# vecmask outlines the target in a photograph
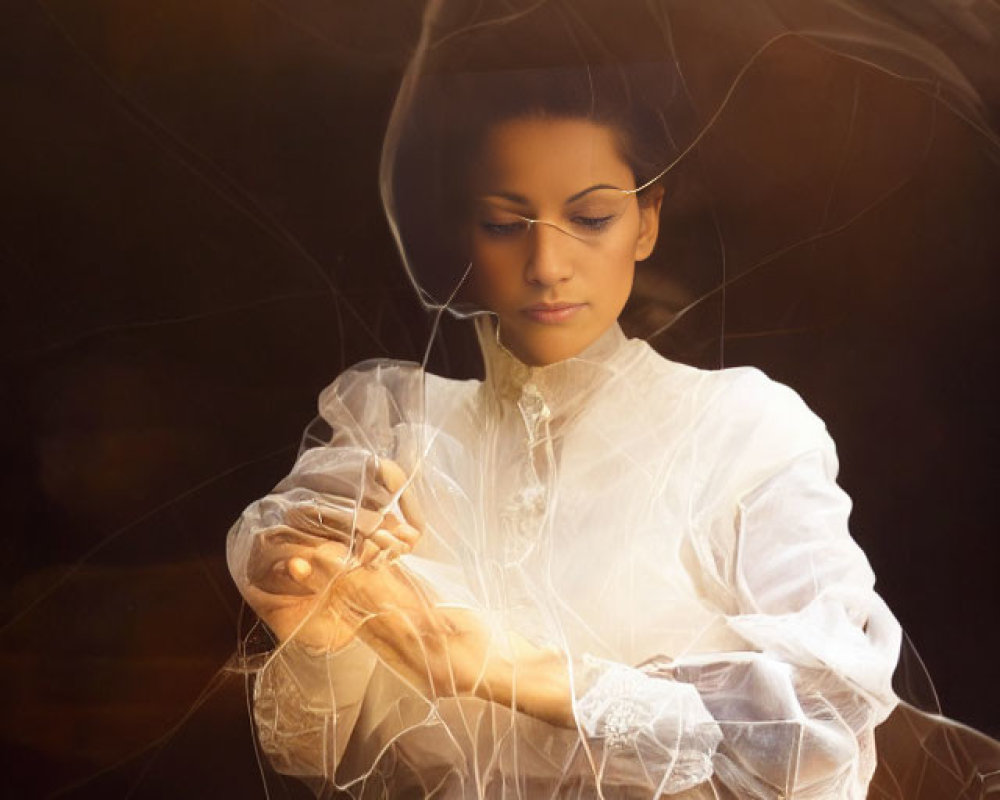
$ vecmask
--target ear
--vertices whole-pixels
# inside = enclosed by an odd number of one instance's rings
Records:
[[[643,261],[652,254],[658,237],[660,213],[664,194],[663,186],[658,183],[650,187],[639,197],[640,227],[639,235],[636,242],[635,261]]]

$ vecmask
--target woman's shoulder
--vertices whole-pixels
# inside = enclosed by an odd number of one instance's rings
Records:
[[[644,373],[654,375],[654,392],[672,392],[677,400],[671,404],[681,410],[679,417],[687,441],[695,442],[699,457],[711,473],[705,482],[724,496],[749,490],[806,454],[818,453],[828,475],[834,478],[838,470],[836,449],[823,421],[794,389],[772,378],[756,367],[742,366],[710,370],[677,363],[656,355]]]
[[[795,389],[769,376],[761,369],[751,366],[738,366],[716,369],[705,369],[665,358],[646,344],[646,351],[641,360],[642,373],[649,382],[648,388],[652,393],[679,396],[702,423],[739,435],[750,428],[772,428],[790,435],[797,431],[803,435],[826,436],[825,424]]]
[[[383,358],[362,361],[344,370],[320,393],[318,402],[320,414],[326,417],[347,411],[356,414],[373,407],[381,407],[384,411],[392,410],[395,415],[415,421],[418,416],[431,415],[436,411],[463,401],[473,396],[480,382],[475,380],[457,380],[443,377],[424,370],[417,362]]]

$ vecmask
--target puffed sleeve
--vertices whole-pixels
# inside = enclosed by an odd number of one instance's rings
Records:
[[[693,513],[690,547],[700,583],[719,606],[727,630],[742,643],[738,649],[653,659],[638,668],[605,663],[575,707],[582,728],[598,742],[604,774],[637,779],[667,795],[707,780],[745,798],[863,798],[875,764],[873,731],[897,703],[891,684],[901,639],[900,627],[873,587],[875,579],[867,560],[848,532],[849,497],[836,485],[837,458],[826,429],[793,392],[747,370],[704,422],[699,451],[715,460],[702,487],[702,509]]]
[[[359,640],[355,640],[334,653],[312,651],[292,641],[277,649],[257,676],[253,699],[253,716],[261,748],[277,771],[306,779],[323,777],[332,781],[359,716],[364,696],[376,663],[375,654]]]
[[[232,527],[227,538],[227,558],[235,583],[245,594],[262,536],[284,524],[290,512],[301,506],[383,506],[392,498],[375,478],[377,458],[391,458],[407,468],[416,448],[406,412],[421,408],[422,385],[420,371],[408,364],[375,361],[362,364],[344,373],[320,395],[320,420],[313,427],[291,472],[267,496],[251,504]],[[339,760],[354,728],[377,659],[372,651],[358,639],[334,652],[315,650],[292,639],[277,646],[257,674],[254,689],[254,716],[262,748],[278,771],[301,776],[321,776],[333,781]]]

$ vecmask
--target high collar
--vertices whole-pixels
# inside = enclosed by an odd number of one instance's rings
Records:
[[[484,361],[485,377],[482,389],[484,394],[501,407],[507,402],[522,404],[526,397],[540,397],[553,416],[564,417],[585,402],[596,389],[622,370],[630,341],[616,323],[580,353],[568,359],[545,366],[528,366],[510,352],[498,339],[495,317],[484,315],[476,320],[477,334]]]

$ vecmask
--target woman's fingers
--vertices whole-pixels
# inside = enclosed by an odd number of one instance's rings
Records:
[[[393,460],[383,459],[378,464],[379,491],[383,489],[397,496],[399,509],[404,519],[391,512],[369,508],[349,498],[319,495],[311,502],[298,503],[287,509],[284,515],[285,526],[280,526],[286,535],[290,532],[313,537],[312,542],[339,542],[348,547],[358,563],[366,567],[383,555],[391,559],[412,551],[422,535],[425,517],[412,489],[409,476]],[[282,551],[280,567],[275,568],[268,577],[271,584],[289,589],[288,582],[297,587],[308,585],[314,576],[309,558],[288,561],[292,554]]]
[[[306,584],[307,576],[293,571],[290,560],[281,560],[271,563],[270,568],[266,573],[258,572],[251,577],[250,584],[265,594],[276,596],[302,597],[314,593]]]
[[[320,501],[315,501],[311,503],[295,505],[288,509],[284,514],[285,523],[289,526],[310,534],[341,541],[349,537],[352,530],[356,525],[359,511],[367,513],[364,509],[357,509],[351,504],[330,504]]]
[[[319,594],[328,589],[332,582],[344,573],[348,568],[348,548],[338,543],[327,543],[290,557],[278,567],[300,588],[311,594]]]
[[[317,540],[313,537],[286,526],[276,526],[262,532],[254,541],[247,566],[247,576],[249,583],[258,586],[264,591],[276,594],[302,594],[301,588],[284,567],[289,559],[308,551]]]
[[[379,556],[382,551],[378,545],[369,539],[359,539],[357,550],[358,560],[360,564],[366,566],[370,564]]]
[[[349,552],[347,545],[343,543],[319,540],[295,530],[278,525],[257,537],[248,567],[249,582],[268,594],[301,596],[321,591],[330,580],[342,571]]]
[[[421,536],[421,532],[414,527],[406,523],[402,522],[391,529],[391,533],[399,540],[406,545],[406,552],[412,550],[419,540]]]
[[[392,532],[383,529],[379,529],[372,533],[368,541],[372,542],[379,548],[382,553],[390,558],[395,558],[412,550],[412,539],[408,539],[401,536],[398,529]]]
[[[261,566],[274,571],[273,580],[279,583],[283,578],[304,579],[310,577],[307,567],[312,556],[302,554],[333,544],[340,546],[344,552],[350,551],[362,565],[371,564],[381,553],[388,553],[394,557],[409,552],[419,536],[412,527],[399,522],[393,515],[384,517],[367,512],[361,520],[363,525],[355,528],[353,534],[343,534],[341,538],[331,541],[329,536],[320,536],[318,532],[305,533],[302,529],[280,526],[262,535],[258,541],[258,548],[263,554],[259,561],[267,562]],[[301,513],[292,519],[301,525],[306,515]],[[370,528],[380,521],[386,526]],[[297,560],[293,560],[295,556],[303,556]]]
[[[352,533],[358,533],[365,537],[369,537],[378,530],[388,531],[398,538],[410,544],[414,543],[419,537],[419,532],[413,526],[401,521],[393,512],[383,513],[370,509],[338,505],[334,506],[321,503],[311,503],[293,506],[284,514],[286,526],[307,534],[337,541],[349,541]]]
[[[323,539],[342,542],[350,545],[355,556],[364,564],[368,564],[383,551],[393,555],[410,552],[419,541],[425,527],[425,516],[406,472],[395,462],[389,459],[380,459],[377,468],[378,495],[385,491],[396,497],[403,520],[383,506],[380,510],[369,506],[377,498],[391,503],[392,497],[374,498],[366,491],[363,504],[347,497],[319,495],[311,502],[303,502],[292,506],[283,514],[286,527]],[[370,542],[376,547],[375,551],[363,542]]]
[[[425,515],[412,487],[410,479],[406,472],[393,461],[388,459],[381,459],[379,467],[380,480],[387,489],[394,494],[399,493],[399,501],[400,509],[409,524],[419,531],[423,532],[426,522]]]
[[[303,584],[312,576],[313,570],[311,563],[307,559],[300,557],[292,557],[287,562],[287,571],[290,577],[298,584]]]
[[[413,526],[400,520],[394,513],[381,513],[368,509],[360,508],[351,513],[340,511],[322,523],[328,525],[333,522],[343,530],[353,531],[353,550],[364,563],[368,563],[381,551],[387,551],[396,555],[410,552],[420,537],[420,532]],[[307,505],[295,518],[300,521],[312,526],[309,530],[313,531],[318,523],[317,514],[325,512],[311,511]],[[343,541],[350,541],[351,535],[342,533]],[[376,550],[366,546],[363,542],[369,542],[375,546]]]

